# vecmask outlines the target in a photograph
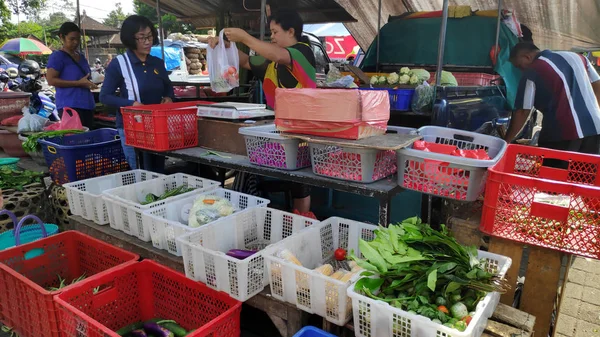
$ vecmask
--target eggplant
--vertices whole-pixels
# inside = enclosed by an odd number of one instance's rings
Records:
[[[248,250],[230,249],[226,254],[226,255],[242,260],[253,255],[257,253],[257,252],[252,250]]]
[[[140,329],[132,331],[129,335],[131,337],[148,337],[148,336],[144,330]]]
[[[142,320],[141,322],[137,322],[124,327],[116,331],[117,334],[121,336],[125,336],[135,330],[143,329],[144,322]],[[153,319],[145,322],[147,322],[161,323],[163,322],[168,323],[170,322],[175,323],[175,321],[170,320],[166,320],[162,318],[155,318]]]
[[[175,337],[174,333],[154,322],[148,322],[144,323],[143,328],[146,333],[151,334],[156,337]]]

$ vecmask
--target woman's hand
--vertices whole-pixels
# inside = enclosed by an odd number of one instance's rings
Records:
[[[79,80],[77,82],[79,86],[84,88],[91,89],[91,87],[93,84],[89,79],[89,74],[83,77]]]
[[[218,45],[219,41],[219,37],[209,37],[207,40],[207,42],[212,49],[213,49]],[[228,48],[230,47],[230,43],[229,41],[225,41],[225,45],[227,49]]]
[[[243,43],[250,37],[251,37],[247,32],[241,29],[237,28],[225,28],[224,30],[224,34],[230,42],[238,42]]]
[[[163,97],[161,101],[161,104],[172,103],[173,103],[172,99],[169,97]]]

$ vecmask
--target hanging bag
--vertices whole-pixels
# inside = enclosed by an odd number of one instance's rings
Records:
[[[219,35],[219,43],[214,49],[209,46],[207,49],[207,61],[212,92],[213,91],[218,93],[227,92],[239,86],[239,57],[237,48],[235,42],[230,42],[229,48],[227,48],[223,37],[224,31],[222,30]]]

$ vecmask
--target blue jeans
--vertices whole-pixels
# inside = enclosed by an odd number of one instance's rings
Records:
[[[159,156],[145,152],[143,152],[143,159],[144,169],[150,171],[158,173],[164,173],[165,165],[165,156]],[[124,128],[118,128],[117,130],[120,138],[125,158],[129,164],[132,169],[137,169],[138,166],[135,149],[133,147],[126,145],[125,139]]]

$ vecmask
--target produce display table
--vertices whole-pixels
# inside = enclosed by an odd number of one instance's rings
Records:
[[[351,182],[318,176],[313,173],[311,168],[307,168],[295,171],[288,171],[254,165],[250,163],[248,157],[240,155],[218,152],[220,156],[210,154],[209,150],[198,147],[185,149],[169,152],[150,152],[157,154],[179,159],[190,162],[249,173],[323,188],[330,188],[339,191],[375,198],[379,201],[379,223],[386,224],[390,224],[390,215],[391,201],[394,196],[403,190],[397,183],[396,175],[368,184]]]
[[[101,226],[73,215],[65,229],[77,230],[106,242],[162,264],[183,273],[183,259],[170,254],[166,251],[154,248],[151,243],[146,243],[124,233],[113,229],[108,226]],[[304,326],[307,325],[309,315],[292,305],[273,298],[270,294],[270,290],[268,287],[262,292],[244,303],[267,313],[283,337],[291,337]],[[529,337],[533,335],[533,327],[535,323],[535,317],[526,313],[502,304],[499,304],[495,312],[490,320],[482,337]],[[339,336],[352,336],[353,327],[351,323],[342,328],[328,323],[324,320],[323,328]]]

